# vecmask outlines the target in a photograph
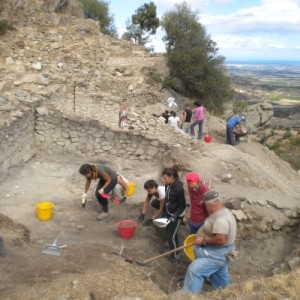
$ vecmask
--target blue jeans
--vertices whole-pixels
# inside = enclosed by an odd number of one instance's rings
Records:
[[[195,224],[189,221],[188,223],[189,227],[189,230],[190,234],[196,234],[198,230],[202,227],[204,223],[201,223]]]
[[[232,244],[224,247],[208,246],[204,247],[194,246],[194,250],[196,258],[189,266],[184,281],[183,290],[185,290],[196,294],[201,292],[205,278],[209,278],[213,289],[220,289],[224,288],[229,284],[230,280],[229,272],[228,267],[228,260],[225,255],[236,247]]]
[[[195,120],[190,126],[191,136],[193,137],[195,136],[195,132],[194,130],[195,126],[199,125],[198,135],[198,139],[200,140],[202,139],[203,131],[203,127],[204,119],[200,120]]]

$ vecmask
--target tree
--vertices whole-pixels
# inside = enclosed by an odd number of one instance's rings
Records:
[[[131,21],[128,19],[126,23],[126,28],[129,36],[134,39],[137,44],[141,45],[145,45],[149,40],[150,35],[155,34],[157,29],[159,26],[159,20],[156,15],[156,6],[153,1],[149,3],[146,3],[135,11],[135,14],[131,16]]]
[[[166,51],[167,63],[170,70],[170,77],[167,81],[172,83],[172,88],[187,96],[200,98],[209,109],[218,112],[222,112],[225,102],[229,100],[232,94],[230,86],[229,78],[226,74],[226,69],[224,63],[224,57],[218,55],[218,50],[217,45],[206,32],[205,28],[201,24],[198,19],[198,12],[192,11],[185,1],[181,4],[175,4],[175,11],[166,12],[163,17],[161,23],[162,28],[165,30],[166,34],[163,39],[166,44]]]
[[[100,24],[100,31],[103,33],[117,38],[118,36],[116,28],[114,24],[114,16],[109,14],[109,2],[107,2],[100,0],[80,0],[84,7],[84,13],[86,18],[95,19],[93,20],[98,20]]]

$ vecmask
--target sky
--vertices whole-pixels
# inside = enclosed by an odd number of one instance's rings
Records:
[[[258,61],[263,60],[300,61],[300,0],[185,0],[192,10],[199,12],[199,21],[206,29],[212,40],[216,42],[219,49],[218,53],[226,58],[226,61]],[[137,9],[145,3],[149,3],[151,0],[106,0],[109,2],[110,14],[114,15],[114,20],[120,37],[126,30],[126,20],[130,19]],[[175,4],[184,2],[180,0],[152,0],[157,7],[157,15],[159,18],[166,12],[175,10]],[[160,28],[156,35],[149,44],[154,46],[156,52],[165,52],[165,46],[161,39],[165,34]]]

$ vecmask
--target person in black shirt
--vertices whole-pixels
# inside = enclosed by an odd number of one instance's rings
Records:
[[[192,115],[192,111],[189,106],[188,104],[184,106],[186,107],[185,108],[183,112],[182,123],[181,121],[182,127],[182,129],[184,132],[189,134],[190,132],[190,128]]]
[[[179,176],[177,170],[177,165],[172,168],[165,168],[162,173],[163,179],[165,183],[165,190],[166,192],[165,197],[165,201],[163,215],[171,221],[166,227],[167,235],[167,240],[171,251],[172,250],[179,247],[179,244],[177,232],[185,213],[186,203],[185,195],[184,191],[183,184],[179,179]],[[171,260],[172,262],[176,261],[179,257],[179,252],[175,252],[171,254]]]
[[[169,113],[168,109],[167,111],[166,109],[165,112],[163,112],[161,116],[165,119],[165,123],[168,124],[168,120],[170,116]]]

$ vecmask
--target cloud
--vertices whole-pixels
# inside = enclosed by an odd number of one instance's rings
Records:
[[[279,0],[261,0],[261,5],[243,9],[227,15],[216,15],[202,14],[200,21],[213,31],[216,31],[226,33],[241,33],[239,34],[249,33],[256,34],[254,33],[266,32],[287,33],[300,32],[300,1],[294,0],[287,0],[283,1]]]

